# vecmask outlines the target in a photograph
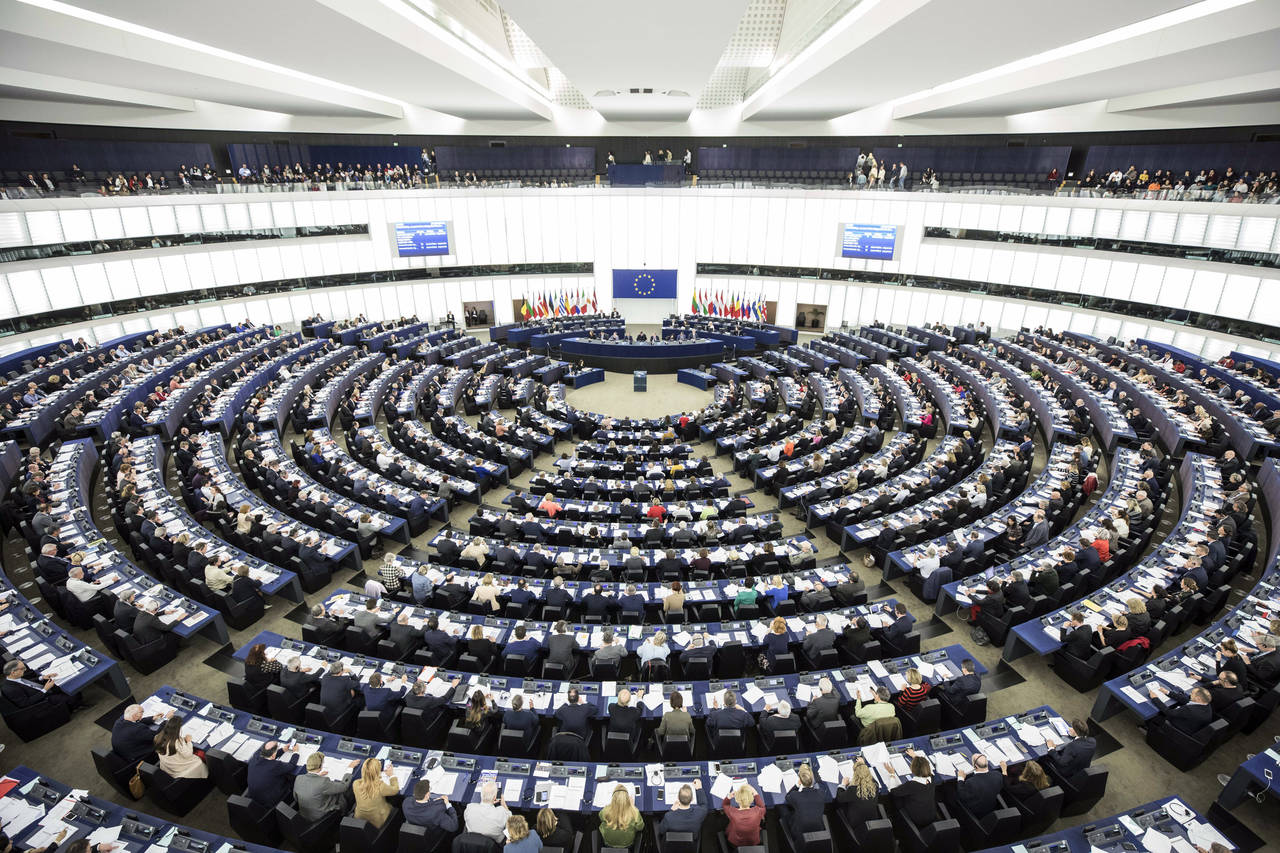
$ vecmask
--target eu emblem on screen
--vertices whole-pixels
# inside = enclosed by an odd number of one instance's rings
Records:
[[[651,298],[674,299],[677,294],[677,270],[643,269],[613,269],[613,298]]]
[[[841,257],[877,260],[894,260],[896,251],[897,226],[847,223],[842,223],[841,234]]]
[[[403,257],[446,255],[451,254],[449,221],[431,221],[433,222],[393,223],[394,239],[398,256]]]

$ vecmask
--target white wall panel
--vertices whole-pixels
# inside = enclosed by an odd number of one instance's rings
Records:
[[[143,296],[153,296],[162,294],[166,292],[164,277],[162,273],[158,258],[154,257],[136,259],[133,263],[135,278],[138,284],[139,293]]]
[[[145,236],[152,233],[149,216],[146,207],[122,207],[120,211],[124,235],[133,238]]]
[[[80,304],[80,297],[73,268],[62,266],[44,269],[40,271],[43,281],[43,286],[48,297],[50,307],[55,310],[74,307]]]
[[[161,235],[169,235],[179,233],[174,206],[166,204],[148,206],[146,210],[152,234]]]
[[[59,244],[65,241],[61,220],[57,210],[46,211],[33,211],[26,213],[25,217],[27,234],[31,245]],[[13,242],[11,238],[0,242]]]
[[[79,264],[74,268],[79,292],[82,303],[87,305],[110,301],[114,298],[102,263]]]
[[[1259,299],[1259,278],[1255,275],[1233,274],[1226,275],[1221,300],[1217,310],[1220,315],[1242,319],[1248,319],[1253,315],[1255,304]],[[1273,319],[1280,306],[1271,305]]]
[[[1270,251],[1277,227],[1277,220],[1269,217],[1243,217],[1239,231],[1236,248],[1243,250],[1265,252]]]
[[[228,231],[228,224],[225,205],[217,203],[203,204],[200,208],[203,231]]]
[[[184,204],[182,205],[175,205],[174,210],[179,233],[190,234],[199,232],[203,230],[203,218],[201,212],[200,205],[192,204]]]
[[[94,236],[98,239],[117,239],[124,236],[123,228],[119,209],[109,208],[93,208],[91,213],[94,229]]]
[[[64,239],[70,242],[91,241],[95,236],[94,224],[91,211],[82,209],[59,210],[59,217],[61,222]]]
[[[1196,270],[1191,286],[1185,296],[1185,306],[1190,310],[1202,312],[1217,313],[1219,302],[1222,296],[1226,278],[1224,273],[1211,270]],[[1170,286],[1170,276],[1166,276],[1165,286],[1161,292],[1160,299],[1163,304],[1176,305],[1178,295]]]

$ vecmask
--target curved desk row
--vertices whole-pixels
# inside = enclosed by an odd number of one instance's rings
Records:
[[[694,367],[723,358],[732,346],[722,341],[701,339],[692,341],[611,342],[570,336],[559,344],[559,356],[565,360],[576,361],[613,371],[628,373],[639,368],[654,373],[670,373],[686,367]]]

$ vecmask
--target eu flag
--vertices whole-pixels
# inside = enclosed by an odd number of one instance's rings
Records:
[[[653,298],[675,299],[677,295],[677,270],[637,269],[613,269],[613,299]]]

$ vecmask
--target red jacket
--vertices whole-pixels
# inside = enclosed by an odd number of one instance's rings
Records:
[[[765,818],[766,807],[758,792],[751,808],[741,809],[729,796],[723,799],[722,808],[728,823],[726,830],[727,841],[736,847],[745,846],[756,846],[760,844],[761,824]]]

